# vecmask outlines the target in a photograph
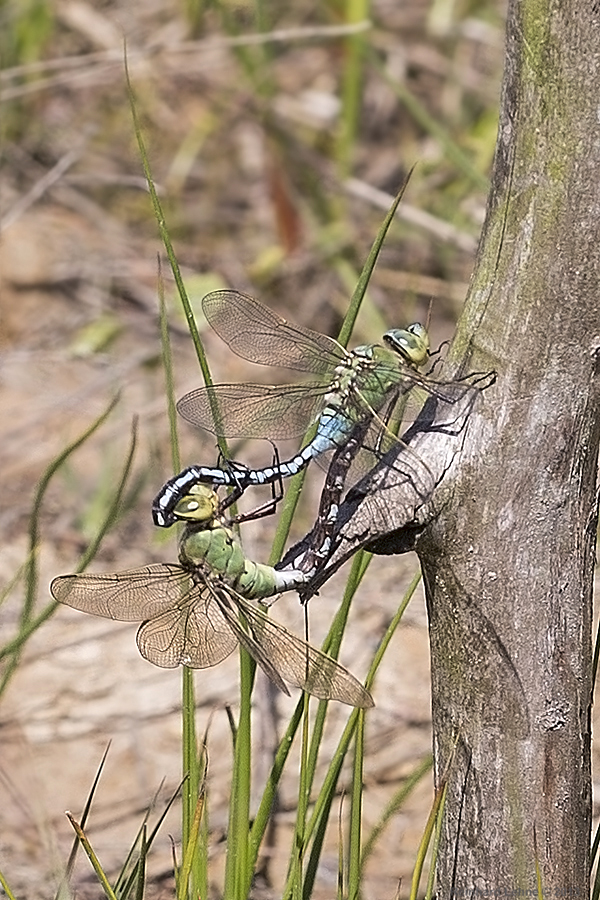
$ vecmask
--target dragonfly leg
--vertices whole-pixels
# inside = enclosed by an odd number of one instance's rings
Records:
[[[278,504],[284,496],[283,480],[280,470],[280,458],[278,450],[275,444],[271,441],[273,448],[272,468],[278,472],[278,477],[274,480],[270,482],[271,486],[271,499],[247,512],[237,515],[230,520],[229,524],[237,524],[247,521],[256,519],[274,514]],[[227,498],[227,502],[225,506],[220,506],[220,511],[228,507],[231,501]],[[240,491],[236,498],[237,500],[243,491]]]

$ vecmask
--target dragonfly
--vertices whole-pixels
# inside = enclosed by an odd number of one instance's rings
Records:
[[[343,446],[357,425],[372,421],[378,426],[380,435],[386,433],[385,421],[398,401],[417,386],[447,402],[454,402],[457,390],[449,383],[438,382],[419,372],[431,356],[428,331],[418,322],[403,329],[390,329],[383,336],[383,344],[361,345],[349,351],[331,337],[302,326],[292,324],[250,297],[234,290],[209,293],[203,300],[203,311],[211,327],[236,354],[254,363],[280,366],[321,376],[321,381],[280,386],[255,384],[220,384],[197,389],[185,395],[177,404],[178,412],[190,423],[223,437],[266,438],[272,441],[289,438],[303,433],[310,422],[318,422],[314,438],[291,459],[260,469],[252,469],[238,463],[217,467],[192,465],[165,483],[153,503],[153,520],[157,526],[168,527],[176,520],[173,512],[179,499],[195,483],[232,486],[236,498],[250,485],[267,484],[298,473],[314,458]],[[379,451],[382,443],[379,437],[374,446]]]
[[[194,668],[212,667],[224,661],[240,643],[279,689],[289,695],[288,684],[302,689],[320,699],[335,700],[364,709],[374,705],[371,695],[351,673],[331,657],[299,638],[274,620],[255,602],[298,587],[306,582],[306,573],[292,569],[281,572],[247,558],[231,527],[233,520],[224,520],[217,493],[204,484],[196,484],[176,504],[176,517],[187,522],[179,547],[178,564],[158,563],[114,574],[78,574],[59,576],[52,581],[50,589],[55,600],[81,611],[121,621],[142,621],[136,640],[141,655],[156,666],[168,668],[184,665]]]

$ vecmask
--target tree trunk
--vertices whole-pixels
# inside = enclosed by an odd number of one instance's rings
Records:
[[[440,482],[432,501],[420,509],[403,481],[381,465],[341,505],[340,526],[328,572],[333,570],[359,546],[396,553],[415,545],[422,564],[430,622],[435,768],[438,785],[447,775],[448,789],[438,867],[438,898],[505,897],[540,886],[544,897],[589,897],[591,646],[591,604],[597,519],[596,480],[600,422],[600,0],[511,0],[508,17],[506,64],[497,147],[486,221],[468,299],[449,357],[455,372],[496,370],[497,381],[463,417],[469,426],[453,437],[425,425],[412,443]]]

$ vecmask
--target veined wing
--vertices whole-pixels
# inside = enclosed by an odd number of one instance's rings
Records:
[[[206,588],[196,585],[189,593],[185,605],[174,607],[142,624],[136,638],[141,655],[155,665],[165,668],[173,668],[183,664],[193,668],[206,668],[216,665],[229,656],[238,645],[238,640],[218,605]]]
[[[238,594],[223,583],[214,593],[215,598],[240,642],[275,683],[280,685],[282,679],[320,699],[334,699],[359,708],[368,708],[374,705],[371,695],[350,672],[333,659],[290,632],[267,615],[255,605]],[[248,626],[248,632],[243,628],[238,618],[237,610],[242,612]]]
[[[187,394],[177,402],[177,408],[182,417],[192,424],[228,438],[233,437],[283,439],[303,433],[312,419],[320,413],[327,387],[321,384],[309,383],[300,385],[276,386],[252,384],[221,384],[197,389]],[[218,422],[214,423],[214,412],[218,417]]]
[[[344,468],[352,467],[351,484],[376,466],[383,456],[394,449],[403,451],[403,462],[409,456],[407,476],[415,475],[420,493],[428,495],[434,490],[434,479],[425,461],[412,451],[400,436],[421,410],[427,397],[422,395],[418,398],[410,386],[401,385],[394,393],[379,412],[372,411],[364,425],[357,424],[347,437],[348,454],[337,463]]]
[[[404,386],[391,397],[389,402],[379,413],[374,415],[362,441],[360,451],[356,454],[357,464],[353,466],[353,480],[375,466],[381,458],[392,450],[401,451],[398,462],[393,464],[394,469],[403,473],[424,500],[434,491],[435,480],[427,464],[402,438],[422,409],[429,395],[433,394],[442,405],[438,410],[445,409],[446,416],[437,415],[436,429],[449,433],[464,426],[464,406],[459,406],[463,414],[453,412],[456,405],[469,392],[472,405],[482,391],[477,386],[464,381],[441,384],[439,392],[417,386],[407,391]]]
[[[114,574],[77,574],[57,577],[52,581],[50,588],[52,595],[57,601],[81,611],[121,621],[137,621],[153,618],[185,602],[193,585],[191,574],[178,564],[155,564]]]
[[[453,414],[453,407],[470,391],[472,404],[481,393],[477,386],[464,381],[440,383],[425,381],[415,371],[409,370],[406,379],[398,384],[390,393],[388,401],[378,412],[371,410],[369,415],[370,423],[361,440],[361,448],[356,454],[359,464],[354,470],[362,470],[362,474],[374,467],[380,458],[393,449],[403,449],[402,463],[407,463],[419,486],[419,492],[427,495],[434,488],[433,477],[426,463],[413,453],[400,436],[420,413],[429,396],[433,395],[447,410],[446,422],[441,419],[435,427],[450,432],[464,421],[463,416]],[[359,392],[355,392],[354,404],[368,410],[368,405]],[[410,456],[414,460],[410,466]]]
[[[206,589],[198,583],[186,569],[176,564],[158,564],[111,575],[82,574],[56,577],[51,584],[51,592],[55,599],[80,611],[122,621],[139,621],[145,619],[137,634],[138,647],[143,657],[157,666],[169,668],[184,664],[197,668],[209,667],[218,664],[234,650],[238,642],[220,608]]]
[[[406,381],[405,392],[411,389],[415,392],[421,394],[423,399],[421,405],[428,396],[433,396],[445,403],[454,404],[464,397],[467,392],[472,391],[476,394],[480,393],[480,389],[473,385],[461,380],[451,381],[438,381],[428,375],[423,374],[403,362],[399,362],[400,368]]]
[[[331,337],[301,326],[291,324],[254,299],[237,291],[226,290],[210,293],[204,297],[202,303],[204,314],[212,328],[234,353],[252,362],[264,365],[279,366],[315,374],[324,374],[332,371],[345,357],[348,352]]]

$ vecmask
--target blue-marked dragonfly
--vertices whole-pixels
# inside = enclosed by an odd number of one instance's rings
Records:
[[[355,427],[371,422],[378,435],[371,439],[372,449],[380,455],[393,439],[386,425],[397,402],[416,386],[449,403],[457,399],[456,385],[436,381],[417,371],[429,360],[429,338],[425,328],[417,322],[406,329],[391,329],[383,335],[384,345],[363,345],[349,351],[331,337],[288,322],[255,300],[236,291],[219,291],[207,295],[203,301],[203,310],[210,325],[236,354],[254,363],[274,365],[324,376],[324,381],[281,386],[253,384],[222,384],[197,389],[184,396],[176,405],[182,416],[191,423],[224,437],[266,438],[272,441],[300,435],[311,421],[317,421],[316,436],[293,458],[262,469],[251,469],[236,462],[222,467],[190,466],[165,484],[153,502],[154,524],[168,528],[175,520],[174,509],[193,484],[231,485],[237,497],[250,485],[266,484],[296,474],[314,458],[344,445]]]

